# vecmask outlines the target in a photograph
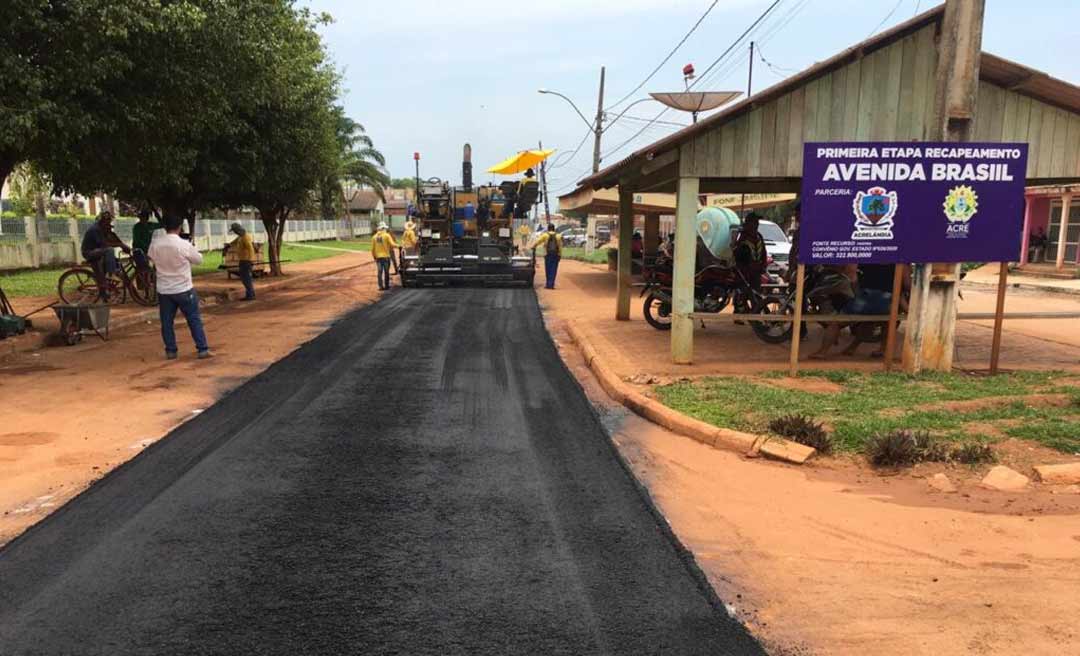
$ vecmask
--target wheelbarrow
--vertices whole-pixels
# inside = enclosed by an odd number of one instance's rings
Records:
[[[103,341],[107,341],[109,334],[110,307],[108,304],[78,305],[57,304],[52,306],[60,324],[60,334],[69,346],[74,345],[82,341],[83,335],[96,335]]]

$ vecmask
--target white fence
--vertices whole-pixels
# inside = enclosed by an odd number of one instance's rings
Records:
[[[0,270],[8,270],[70,265],[81,261],[80,247],[82,237],[93,223],[93,219],[48,219],[23,218],[19,219],[3,219],[0,223]],[[363,217],[337,220],[300,219],[287,221],[284,240],[290,242],[348,239],[371,234],[371,220]],[[198,219],[195,226],[195,244],[202,251],[217,250],[234,237],[228,231],[233,220],[217,219]],[[254,219],[237,219],[258,243],[266,242],[265,229],[261,221]],[[115,232],[126,243],[131,244],[133,219],[116,219]]]

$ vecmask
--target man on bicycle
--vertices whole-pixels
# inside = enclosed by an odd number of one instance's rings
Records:
[[[114,248],[119,247],[127,254],[131,254],[131,248],[124,244],[113,230],[113,223],[114,217],[111,211],[105,210],[99,214],[97,221],[86,231],[81,244],[81,252],[83,257],[92,268],[99,291],[99,301],[108,303],[108,287],[107,280],[108,274],[115,273],[118,268]]]

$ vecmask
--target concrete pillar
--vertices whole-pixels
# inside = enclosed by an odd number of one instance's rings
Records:
[[[632,239],[634,223],[633,204],[633,192],[620,184],[619,199],[618,238],[617,295],[616,319],[623,321],[629,320],[632,277]]]
[[[1056,259],[1056,267],[1059,271],[1064,268],[1066,245],[1067,236],[1071,206],[1072,194],[1064,194],[1062,202],[1062,211],[1059,229],[1058,244]]]
[[[696,216],[698,209],[699,178],[679,178],[677,184],[675,236],[675,258],[673,272],[673,315],[671,335],[671,353],[674,364],[690,364],[693,360],[693,335],[694,327],[692,315],[694,308],[694,281],[696,250]]]
[[[72,249],[72,257],[71,262],[76,263],[81,262],[81,241],[78,228],[78,219],[70,218],[67,220],[68,234],[71,241]]]
[[[660,215],[656,213],[645,214],[644,221],[643,248],[643,253],[647,256],[655,256],[658,251],[660,240],[659,227],[660,219]]]
[[[32,265],[36,269],[41,266],[41,256],[40,241],[37,228],[37,220],[36,216],[23,217],[26,243],[29,245]]]
[[[1024,266],[1029,263],[1030,236],[1030,226],[1032,207],[1031,197],[1025,195],[1025,208],[1023,226],[1021,252],[1020,251],[1019,266]]]

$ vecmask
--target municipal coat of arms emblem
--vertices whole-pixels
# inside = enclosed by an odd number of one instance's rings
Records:
[[[888,191],[882,187],[873,187],[864,192],[860,191],[855,196],[852,203],[854,214],[856,218],[852,239],[857,240],[893,239],[893,220],[898,208],[898,197],[896,191]]]

